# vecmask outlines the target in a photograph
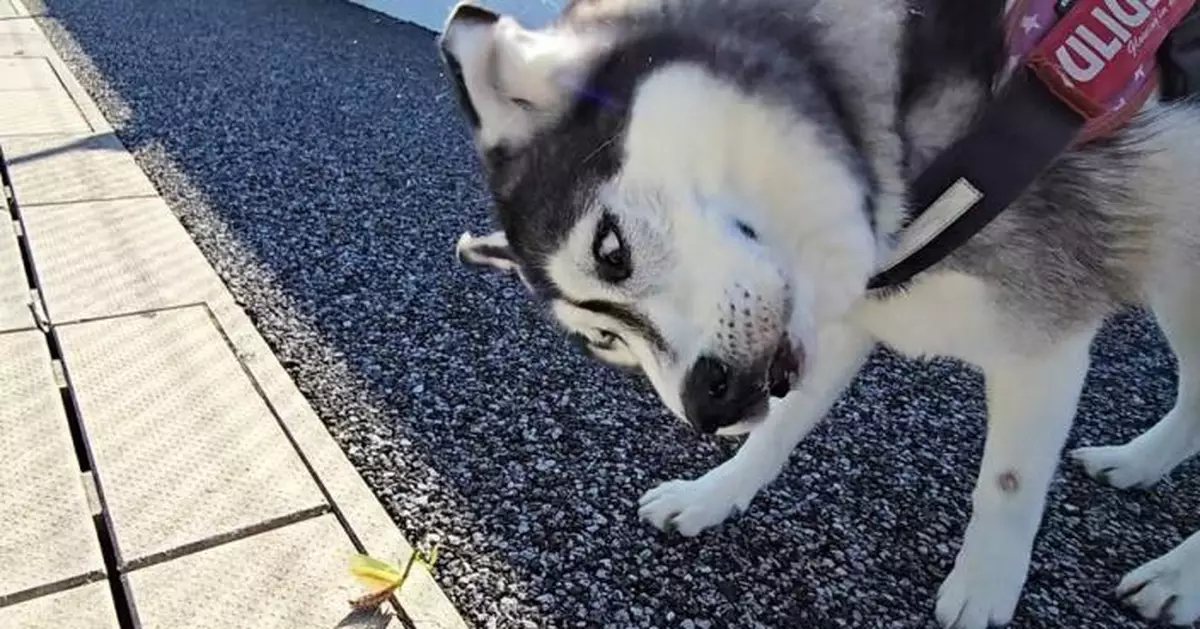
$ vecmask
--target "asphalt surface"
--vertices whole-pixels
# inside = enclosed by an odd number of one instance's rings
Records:
[[[740,518],[693,541],[659,533],[636,520],[636,498],[659,481],[698,475],[723,459],[733,446],[702,439],[662,411],[641,382],[588,362],[549,325],[515,280],[464,270],[453,261],[452,246],[460,231],[488,229],[487,202],[466,133],[433,52],[432,34],[337,0],[46,0],[41,23],[160,190],[249,312],[353,461],[410,537],[439,536],[445,547],[438,580],[471,623],[481,627],[665,627],[930,628],[936,588],[951,566],[968,513],[970,488],[982,445],[981,379],[948,362],[914,364],[881,353],[825,426],[798,449],[787,472]],[[1200,481],[1194,464],[1151,492],[1121,492],[1097,486],[1070,466],[1056,482],[1016,627],[1146,627],[1119,609],[1110,594],[1122,573],[1170,549],[1200,524]],[[1117,321],[1101,341],[1071,445],[1123,442],[1161,417],[1173,401],[1173,364],[1156,330],[1134,315]]]

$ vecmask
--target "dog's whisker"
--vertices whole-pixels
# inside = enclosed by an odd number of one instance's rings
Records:
[[[601,153],[605,149],[613,144],[618,139],[618,135],[614,135],[609,138],[600,144],[582,160],[581,165],[586,165],[591,160]]]

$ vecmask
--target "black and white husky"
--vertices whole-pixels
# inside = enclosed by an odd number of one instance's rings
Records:
[[[456,249],[461,260],[513,270],[566,328],[584,338],[597,358],[642,370],[669,409],[705,433],[748,434],[736,456],[697,479],[669,481],[642,496],[640,514],[653,525],[691,536],[743,509],[778,474],[796,444],[822,419],[878,342],[913,356],[952,356],[981,368],[987,379],[988,431],[969,524],[952,572],[941,587],[935,613],[942,626],[975,629],[1009,622],[1019,601],[1047,492],[1076,410],[1094,336],[1107,315],[1133,304],[1152,308],[1178,359],[1180,371],[1177,405],[1158,425],[1128,444],[1072,452],[1092,475],[1118,487],[1151,485],[1200,448],[1200,106],[1151,104],[1117,135],[1072,148],[992,224],[903,290],[872,295],[866,281],[920,230],[906,226],[905,191],[917,172],[966,129],[1004,73],[1003,0],[573,0],[551,26],[532,31],[477,6],[456,7],[440,40],[486,171],[502,230],[479,238],[464,233]],[[1143,615],[1185,624],[1200,618],[1200,537],[1197,533],[1172,552],[1128,574],[1118,589]]]

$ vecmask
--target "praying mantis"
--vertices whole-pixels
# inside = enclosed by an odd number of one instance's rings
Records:
[[[357,553],[351,556],[349,570],[360,582],[373,589],[372,591],[348,602],[354,610],[372,610],[377,608],[402,586],[408,577],[414,564],[419,561],[432,571],[437,561],[440,544],[434,546],[427,553],[414,548],[403,568],[399,569],[395,566],[361,553]]]

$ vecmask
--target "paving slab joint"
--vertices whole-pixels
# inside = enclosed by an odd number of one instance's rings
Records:
[[[118,562],[118,569],[122,574],[145,568],[200,552],[235,541],[266,533],[307,520],[318,518],[332,512],[328,505],[322,505],[262,522],[230,532],[221,534],[163,552],[148,555],[126,562]]]
[[[100,131],[87,115],[85,109],[79,101],[74,90],[70,88],[53,63],[52,64],[47,56],[40,57],[45,60],[50,67],[52,73],[60,86],[70,99],[76,110],[87,125],[90,131],[94,133]],[[37,15],[29,17],[42,17],[41,15]]]
[[[23,235],[17,239],[22,263],[30,289],[30,304],[38,329],[42,332],[55,381],[59,388],[62,408],[67,420],[75,455],[81,474],[81,483],[86,478],[90,479],[90,489],[85,484],[93,522],[105,569],[103,573],[94,573],[34,588],[8,597],[12,600],[21,595],[21,600],[28,600],[107,578],[120,629],[137,629],[137,623],[130,596],[118,570],[116,539],[112,533],[100,481],[91,473],[94,468],[84,427],[62,354],[56,331],[47,316],[44,296],[39,288],[35,266],[27,237]],[[0,180],[6,188],[6,202],[11,220],[23,227],[24,223],[19,202],[12,193],[11,178],[4,155],[0,151]],[[0,598],[0,606],[6,604]]]
[[[267,407],[319,489],[329,507],[328,511],[336,518],[357,552],[366,554],[368,550],[363,541],[339,506],[335,496],[330,491],[287,424],[281,417],[275,403],[265,390],[253,371],[247,363],[243,352],[229,336],[217,315],[208,304],[204,304],[205,310],[229,350],[233,353],[245,375]],[[386,600],[405,629],[411,629],[416,626],[406,612],[397,595],[393,593]]]
[[[201,301],[169,306],[163,306],[143,309],[122,311],[118,313],[99,316],[91,316],[72,318],[58,318],[53,324],[55,328],[63,328],[78,325],[132,317],[143,316],[152,318],[161,313],[167,313],[195,308],[207,308],[207,304]]]
[[[0,608],[12,606],[31,600],[85,585],[91,583],[103,581],[107,578],[104,572],[94,571],[88,573],[23,590],[0,596]]]

